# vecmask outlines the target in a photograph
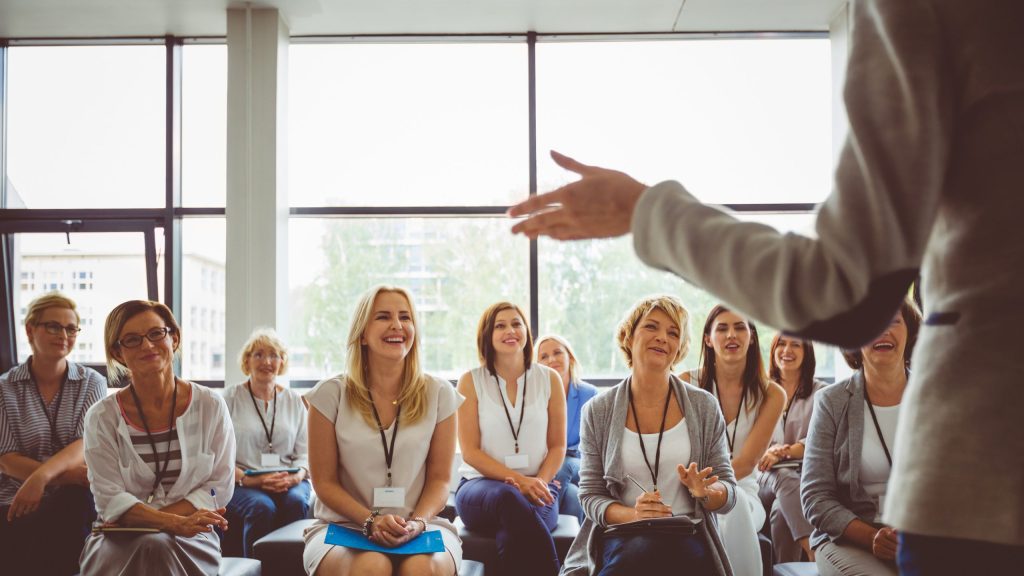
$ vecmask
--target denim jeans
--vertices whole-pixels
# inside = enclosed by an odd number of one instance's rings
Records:
[[[252,547],[255,542],[275,529],[306,518],[310,504],[311,488],[309,480],[304,480],[283,493],[269,493],[258,488],[236,487],[232,498],[227,507],[229,530],[241,530],[242,550],[225,550],[225,555],[240,553],[244,557],[252,557]]]
[[[555,576],[559,569],[559,562],[551,533],[557,525],[559,510],[559,492],[553,483],[548,485],[555,497],[552,504],[541,506],[533,505],[513,486],[500,481],[484,478],[463,479],[460,483],[456,493],[456,510],[468,529],[495,536],[502,575]]]
[[[713,576],[715,573],[713,560],[703,535],[697,534],[688,536],[673,534],[656,533],[648,535],[639,535],[617,536],[604,534],[601,538],[602,547],[600,568],[595,576],[631,576],[651,574],[674,573],[690,576]]]
[[[562,466],[554,478],[561,483],[561,492],[559,500],[559,504],[560,514],[573,515],[577,517],[581,524],[584,520],[584,512],[581,505],[578,494],[580,458],[567,455],[565,458]]]

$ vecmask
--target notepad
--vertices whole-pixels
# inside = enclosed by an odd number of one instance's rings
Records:
[[[683,535],[690,535],[695,534],[702,520],[685,515],[678,515],[656,518],[652,518],[608,526],[603,533],[611,535],[628,535],[662,533],[669,533]]]
[[[380,552],[390,554],[409,555],[441,552],[445,550],[440,530],[430,530],[422,533],[410,541],[396,547],[382,546],[371,541],[359,531],[336,524],[330,524],[325,539],[326,544],[342,546],[348,548]]]
[[[802,467],[802,460],[784,460],[776,463],[769,469],[780,469],[791,468],[798,469]]]
[[[296,467],[272,467],[274,468],[252,469],[248,469],[243,472],[247,476],[255,476],[273,473],[285,472],[291,474],[299,472],[300,468]]]
[[[134,527],[108,526],[96,526],[92,528],[92,533],[126,533],[133,534],[158,533],[161,531],[156,528]]]

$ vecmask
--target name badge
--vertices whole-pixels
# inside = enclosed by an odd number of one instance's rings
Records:
[[[513,470],[529,468],[529,454],[516,454],[514,455],[509,455],[504,457],[505,466]]]
[[[405,507],[405,488],[401,487],[374,487],[373,507],[378,508],[400,508]]]
[[[276,467],[281,466],[281,462],[280,455],[273,453],[261,453],[261,467],[265,468]]]

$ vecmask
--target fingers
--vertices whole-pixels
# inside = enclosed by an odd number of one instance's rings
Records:
[[[515,234],[521,233],[531,238],[534,238],[541,234],[551,234],[552,230],[569,228],[569,222],[566,213],[566,208],[562,207],[549,207],[546,211],[534,212],[526,219],[512,226],[512,232]]]
[[[564,190],[567,186],[564,186],[549,192],[532,196],[520,203],[510,207],[506,214],[510,217],[520,217],[532,214],[539,211],[547,210],[562,204],[564,197]],[[513,231],[516,231],[514,227]]]

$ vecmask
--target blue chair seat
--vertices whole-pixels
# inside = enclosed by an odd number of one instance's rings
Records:
[[[472,560],[483,563],[485,567],[493,572],[497,572],[498,558],[496,541],[493,536],[474,532],[468,529],[460,518],[456,518],[454,524],[463,543],[463,557]],[[556,528],[552,534],[559,560],[564,561],[570,547],[580,529],[579,521],[575,516],[567,515],[560,515]]]
[[[300,520],[279,528],[255,542],[253,546],[253,554],[255,558],[261,561],[267,574],[273,576],[305,576],[305,571],[302,559],[304,544],[303,531],[316,521],[312,519]]]
[[[223,557],[220,564],[219,576],[261,576],[262,572],[261,562],[259,560],[234,557]]]

